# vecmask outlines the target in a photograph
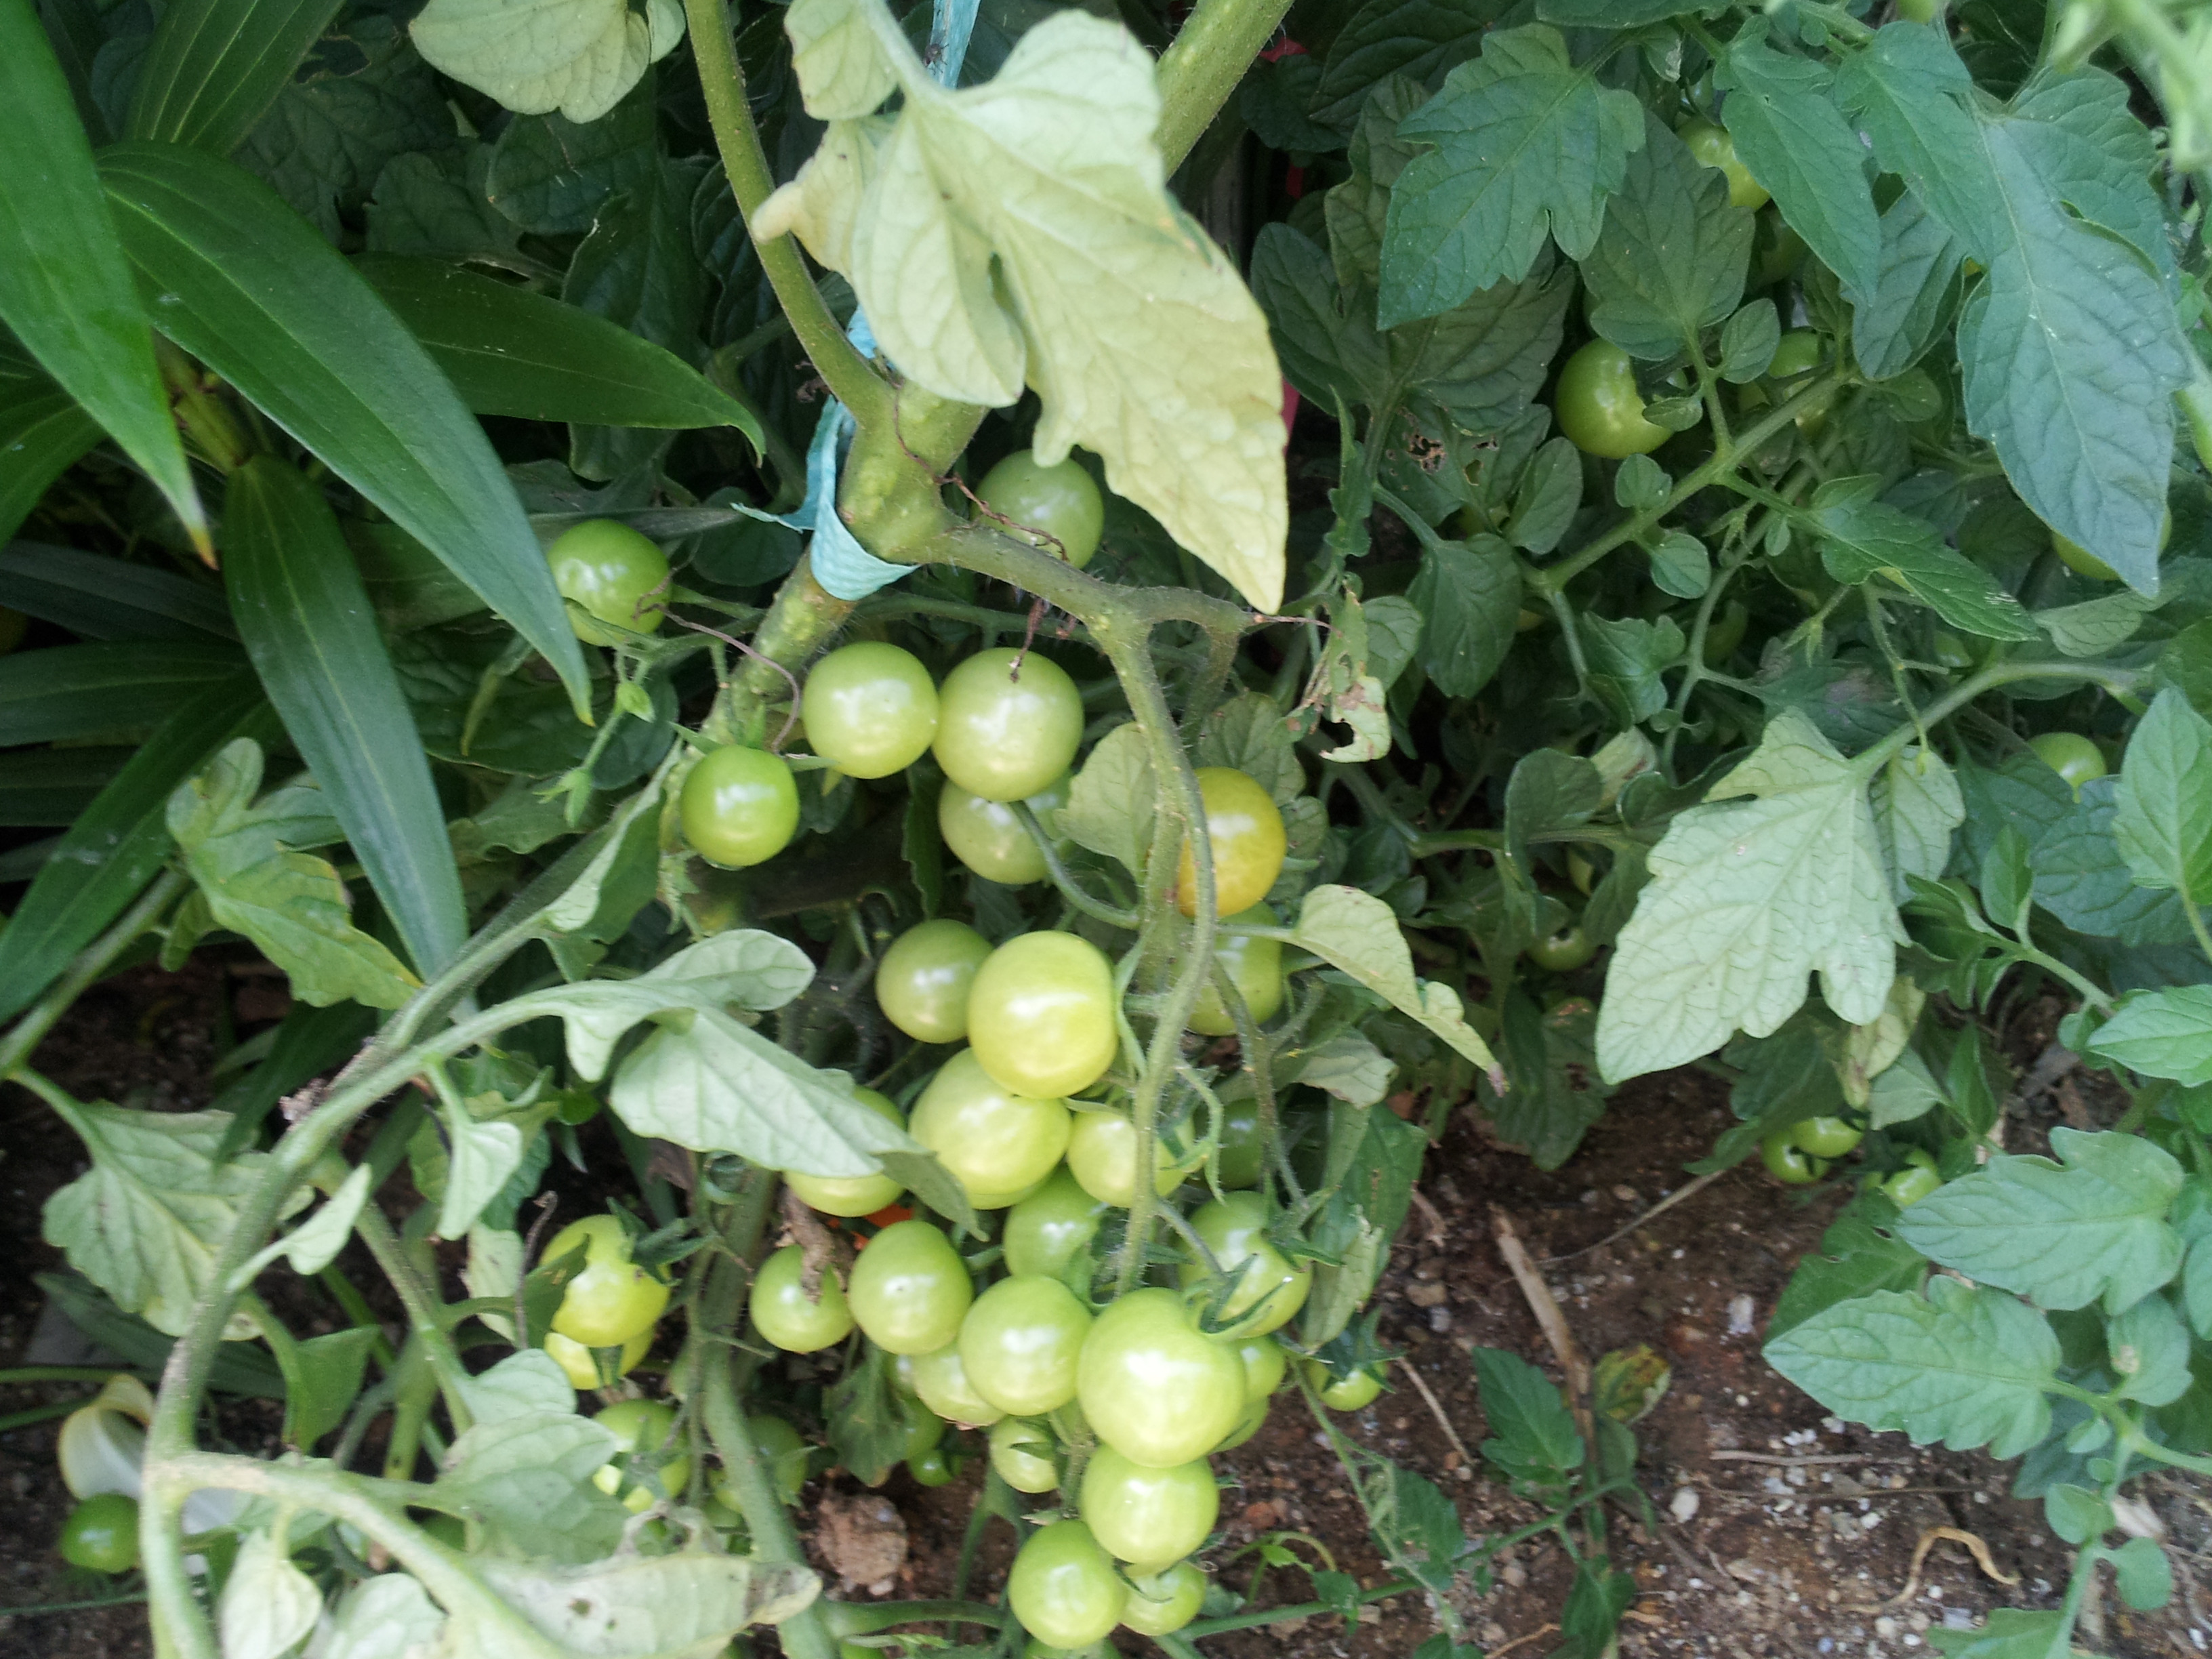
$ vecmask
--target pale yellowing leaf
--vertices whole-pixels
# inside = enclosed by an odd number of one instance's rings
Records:
[[[666,55],[683,36],[684,15],[676,0],[650,0],[643,15],[631,9],[625,0],[431,0],[409,27],[417,49],[433,66],[523,114],[538,114],[557,110],[569,120],[584,124],[605,115],[638,82],[650,64]]]

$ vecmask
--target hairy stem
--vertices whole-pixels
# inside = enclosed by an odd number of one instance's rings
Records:
[[[1163,108],[1156,138],[1169,173],[1178,167],[1240,82],[1247,68],[1273,34],[1289,9],[1288,0],[1201,0],[1158,63],[1157,76]]]

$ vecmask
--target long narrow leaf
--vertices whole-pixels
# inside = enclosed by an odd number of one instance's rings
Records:
[[[77,738],[110,731],[143,728],[161,721],[183,697],[232,680],[246,665],[236,647],[210,638],[194,641],[127,641],[54,647],[0,657],[0,746]]]
[[[226,156],[243,140],[276,96],[337,10],[339,0],[169,0],[148,51],[128,118],[128,138],[167,141]]]
[[[0,1019],[27,1006],[82,949],[123,912],[161,866],[173,848],[164,817],[169,793],[225,743],[240,735],[269,736],[276,725],[251,674],[241,666],[231,678],[186,696],[71,828],[40,869],[0,938]]]
[[[0,826],[55,828],[68,825],[95,800],[100,792],[118,774],[133,751],[125,747],[34,748],[0,754]]]
[[[156,363],[149,325],[123,254],[73,99],[30,0],[0,0],[0,105],[8,113],[0,134],[0,315],[58,383],[116,439],[170,500],[197,545],[208,549],[207,529]]]
[[[374,613],[334,514],[317,488],[284,462],[266,455],[253,458],[230,480],[223,526],[226,574],[234,612],[262,684],[325,794],[422,975],[432,975],[458,952],[468,931],[459,880],[428,761],[374,620]]]
[[[13,536],[55,479],[98,442],[102,432],[98,423],[30,359],[5,341],[0,341],[0,541]]]
[[[447,564],[554,665],[580,711],[589,706],[583,659],[540,549],[490,443],[427,353],[346,260],[258,179],[215,157],[169,146],[133,143],[104,151],[100,163],[125,249],[153,301],[163,331],[210,366]]]
[[[67,548],[19,540],[0,550],[0,605],[55,623],[87,639],[236,640],[238,635],[220,587],[157,568]]]

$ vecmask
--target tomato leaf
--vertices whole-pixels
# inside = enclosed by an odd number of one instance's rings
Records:
[[[338,10],[339,0],[180,0],[164,9],[146,54],[131,102],[125,137],[178,143],[226,156],[246,137]]]
[[[1482,1455],[1520,1492],[1540,1492],[1547,1498],[1564,1497],[1569,1480],[1584,1462],[1587,1449],[1559,1388],[1534,1364],[1509,1352],[1478,1346],[1471,1351],[1480,1402],[1492,1436],[1481,1446]]]
[[[2098,1029],[2088,1044],[2090,1053],[2147,1077],[2170,1078],[2190,1088],[2212,1083],[2212,987],[2195,985],[2156,991],[2135,991],[2122,1001],[2118,1012]]]
[[[566,1650],[684,1656],[719,1653],[737,1632],[750,1624],[776,1624],[811,1603],[821,1583],[804,1564],[766,1561],[694,1547],[658,1557],[624,1553],[574,1567],[550,1566],[527,1559],[484,1559],[482,1576],[550,1642]],[[506,1639],[497,1627],[477,1630],[478,1612],[465,1607],[451,1614],[454,1652],[496,1652]]]
[[[1870,477],[1831,479],[1815,491],[1807,526],[1818,540],[1825,568],[1836,580],[1858,584],[1879,576],[1929,605],[1950,625],[1990,639],[2027,640],[2039,637],[2037,623],[1989,572],[1945,544],[1931,525],[1879,499],[1879,480]]]
[[[1912,878],[1936,880],[1949,865],[1954,833],[1966,817],[1966,806],[1955,776],[1938,753],[1913,745],[1887,763],[1871,786],[1870,802],[1892,896],[1900,905],[1911,896]]]
[[[1775,1306],[1767,1328],[1770,1342],[1829,1307],[1877,1291],[1916,1291],[1928,1272],[1927,1260],[1893,1233],[1896,1206],[1879,1194],[1862,1194],[1824,1231],[1818,1245],[1802,1258]]]
[[[413,1649],[433,1652],[438,1644],[446,1616],[417,1581],[402,1571],[393,1570],[360,1581],[337,1601],[331,1630],[331,1653],[370,1655],[385,1649],[404,1654]]]
[[[1448,696],[1474,696],[1494,678],[1515,641],[1522,594],[1520,568],[1505,545],[1495,537],[1479,536],[1468,542],[1440,541],[1425,548],[1409,596],[1425,618],[1419,656],[1431,681]]]
[[[1348,131],[1357,124],[1376,87],[1395,76],[1425,83],[1476,55],[1498,12],[1490,0],[1366,0],[1331,43],[1321,81],[1312,96],[1311,112],[1323,125]]]
[[[1680,813],[1648,858],[1653,876],[1610,959],[1596,1048],[1602,1073],[1612,1082],[1686,1062],[1717,1047],[1738,1029],[1759,1036],[1775,1031],[1805,1001],[1808,973],[1819,971],[1828,1006],[1852,1024],[1878,1017],[1895,973],[1894,943],[1902,939],[1863,778],[1802,715],[1790,710],[1771,720],[1759,749],[1715,786],[1705,804]]]
[[[564,1019],[570,1064],[579,1078],[591,1083],[602,1078],[621,1036],[636,1023],[656,1013],[702,1006],[765,1012],[783,1006],[805,990],[814,976],[814,963],[799,946],[773,933],[737,928],[705,939],[677,952],[641,975],[624,980],[599,981],[543,994],[538,1001]]]
[[[606,117],[580,125],[554,113],[509,121],[493,149],[486,184],[491,204],[525,232],[543,236],[587,233],[603,203],[648,180],[660,165],[652,99],[642,92],[623,100]]]
[[[876,0],[799,0],[787,15],[810,109],[860,112],[884,83],[878,74],[845,87],[836,47],[805,45],[828,24],[831,40],[865,40],[895,76],[905,100],[896,118],[837,118],[799,177],[769,200],[753,227],[761,239],[795,229],[818,258],[850,278],[883,349],[902,374],[942,396],[994,406],[1012,404],[1030,384],[1044,405],[1033,447],[1048,465],[1079,442],[1104,458],[1108,481],[1264,611],[1281,602],[1287,518],[1279,374],[1261,312],[1229,261],[1173,204],[1152,137],[1159,107],[1149,58],[1123,30],[1079,13],[1060,12],[1027,33],[990,83],[957,93],[936,87]]]
[[[2138,884],[2148,889],[2172,890],[2184,904],[2212,904],[2212,723],[2195,710],[2179,691],[2170,688],[2160,691],[2130,738],[2114,800],[2113,835]]]
[[[0,9],[0,94],[11,114],[4,161],[0,161],[0,317],[51,376],[117,441],[162,492],[203,554],[210,548],[207,529],[155,357],[151,334],[71,95],[34,6],[14,3]]]
[[[1658,361],[1696,345],[1702,330],[1723,324],[1741,300],[1755,222],[1751,211],[1729,205],[1725,175],[1698,164],[1682,141],[1649,117],[1644,143],[1628,159],[1622,184],[1606,206],[1604,228],[1581,263],[1589,293],[1589,324],[1599,334],[1639,358]]]
[[[616,1454],[619,1442],[611,1430],[568,1412],[520,1413],[477,1423],[452,1443],[437,1482],[421,1496],[425,1506],[476,1518],[495,1550],[553,1563],[578,1563],[597,1559],[615,1548],[627,1515],[618,1500],[594,1487],[591,1477]],[[475,1650],[463,1641],[456,1651]]]
[[[1411,955],[1391,908],[1380,899],[1351,886],[1322,885],[1307,893],[1295,931],[1295,943],[1324,959],[1384,999],[1486,1072],[1496,1072],[1497,1062],[1482,1039],[1466,1024],[1459,998],[1447,985],[1419,980],[1413,973]]]
[[[300,1644],[313,1628],[323,1609],[322,1595],[313,1580],[289,1560],[285,1549],[270,1530],[264,1529],[250,1533],[240,1547],[216,1606],[216,1621],[224,1659],[279,1659]]]
[[[544,0],[530,9],[527,27],[518,27],[514,8],[503,0],[430,0],[408,26],[417,49],[432,66],[524,115],[558,111],[568,120],[588,124],[606,113],[643,78],[647,68],[672,51],[684,36],[684,14],[678,0],[648,0],[641,14],[622,0]]]
[[[1071,781],[1068,802],[1058,812],[1060,833],[1092,852],[1117,860],[1133,874],[1141,875],[1152,846],[1154,796],[1149,748],[1143,729],[1133,721],[1115,728],[1097,744]]]
[[[1871,380],[1885,380],[1901,373],[1931,348],[1958,297],[1965,249],[1941,220],[1930,214],[1917,196],[1909,191],[1902,195],[1881,215],[1878,272],[1868,288],[1844,285],[1844,295],[1852,307],[1852,345],[1859,367]]]
[[[2185,943],[2191,938],[2188,919],[2177,892],[2140,885],[2115,834],[2118,778],[2092,779],[2033,843],[2030,855],[2037,902],[2075,931],[2137,946]]]
[[[580,709],[587,704],[582,658],[536,538],[489,443],[421,346],[339,255],[251,178],[216,159],[166,146],[119,145],[102,154],[102,168],[128,253],[160,307],[165,332],[212,367],[438,556],[553,664]]]

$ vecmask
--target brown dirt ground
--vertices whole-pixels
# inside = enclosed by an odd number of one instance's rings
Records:
[[[1621,1512],[1612,1522],[1617,1554],[1643,1589],[1622,1630],[1621,1652],[1632,1656],[1906,1656],[1929,1651],[1923,1632],[1973,1622],[1992,1607],[2054,1606],[2068,1566],[2035,1505],[2008,1498],[2009,1468],[1837,1425],[1758,1361],[1759,1330],[1796,1259],[1818,1239],[1841,1194],[1805,1197],[1747,1169],[1730,1172],[1623,1239],[1590,1249],[1685,1182],[1680,1171],[1729,1121],[1722,1085],[1690,1071],[1633,1083],[1567,1167],[1547,1175],[1488,1139],[1471,1110],[1456,1114],[1421,1183],[1423,1198],[1385,1279],[1381,1334],[1427,1382],[1449,1427],[1405,1383],[1341,1424],[1354,1438],[1436,1480],[1455,1497],[1472,1536],[1510,1531],[1537,1514],[1465,1460],[1485,1434],[1466,1350],[1475,1344],[1506,1348],[1559,1372],[1525,1299],[1499,1258],[1488,1224],[1491,1206],[1510,1212],[1588,1355],[1649,1343],[1673,1366],[1672,1389],[1637,1430],[1639,1480],[1661,1523],[1653,1534]],[[185,1109],[204,1103],[217,1021],[269,1018],[264,982],[204,962],[175,976],[139,969],[88,994],[36,1060],[72,1092]],[[149,1651],[137,1607],[33,1613],[27,1608],[117,1593],[61,1564],[52,1546],[69,1503],[53,1464],[54,1422],[0,1433],[0,1471],[13,1522],[0,1531],[0,1655],[8,1659],[135,1659]],[[1231,1478],[1216,1563],[1272,1530],[1310,1533],[1364,1583],[1385,1575],[1340,1470],[1294,1401],[1283,1401],[1255,1439],[1217,1462]],[[29,1274],[60,1265],[38,1236],[40,1204],[82,1168],[75,1139],[27,1094],[0,1090],[0,1247],[20,1267],[0,1299],[0,1366],[19,1363],[40,1312]],[[2083,1640],[2121,1659],[2203,1653],[2212,1638],[2212,1506],[2203,1482],[2154,1479],[2145,1493],[2166,1525],[2179,1593],[2159,1615],[2106,1608]],[[1208,1640],[1219,1659],[1402,1659],[1436,1628],[1427,1607],[1407,1597],[1370,1610],[1351,1631],[1333,1616]],[[1461,1604],[1470,1633],[1486,1650],[1546,1654],[1571,1569],[1557,1545],[1540,1541],[1501,1559],[1495,1591]],[[884,1489],[905,1520],[914,1549],[896,1595],[945,1595],[981,1472],[974,1462],[951,1486],[926,1492],[900,1474]],[[2014,1122],[2014,1146],[2033,1145],[2057,1116],[2088,1124],[2111,1113],[2086,1091],[2064,1085]],[[1990,1578],[1958,1542],[1934,1541],[1912,1598],[1903,1601],[1916,1544],[1937,1527],[1975,1534],[2011,1586]],[[224,1433],[244,1449],[268,1443],[266,1411],[249,1406],[225,1414]],[[987,1534],[975,1589],[995,1592],[1012,1540],[996,1523]],[[1260,1586],[1262,1604],[1306,1600],[1300,1575],[1278,1568]],[[52,1387],[0,1389],[0,1413],[17,1411],[70,1392]],[[808,1510],[853,1485],[834,1477],[808,1488]],[[1248,1589],[1255,1558],[1245,1554],[1227,1576]]]

